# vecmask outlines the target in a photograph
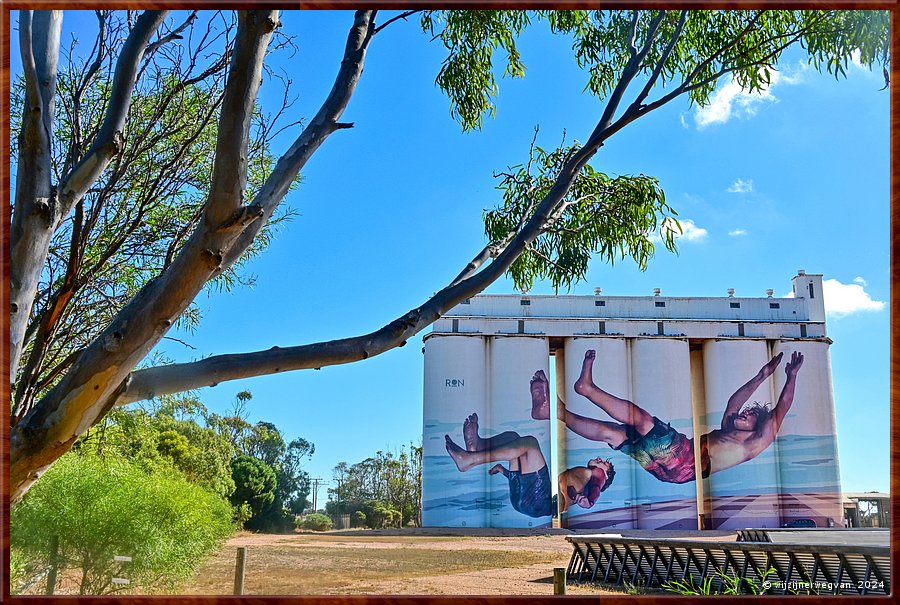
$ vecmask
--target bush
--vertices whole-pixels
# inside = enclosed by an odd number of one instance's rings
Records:
[[[203,558],[234,530],[231,507],[223,499],[189,482],[179,473],[157,471],[145,472],[132,462],[70,453],[60,458],[13,509],[11,517],[11,545],[35,567],[47,566],[51,537],[58,536],[59,553],[64,566],[78,569],[77,580],[81,594],[104,594],[124,590],[110,581],[113,576],[129,578],[130,582],[124,589],[151,592],[163,588],[171,588],[181,579],[187,577]],[[113,562],[114,555],[132,556],[130,563]]]
[[[366,513],[360,510],[354,511],[355,526],[360,527],[366,527]]]
[[[326,515],[319,513],[312,513],[299,520],[297,524],[298,528],[316,531],[327,531],[332,529],[333,525],[331,518]]]
[[[275,501],[276,478],[275,471],[265,463],[253,457],[241,453],[232,462],[232,477],[236,488],[229,498],[232,504],[239,507],[244,503],[249,504],[252,514],[248,524],[252,523],[252,518],[262,514]]]
[[[371,528],[376,529],[388,527],[399,527],[402,516],[401,512],[391,507],[389,503],[376,500],[370,500],[363,503],[362,510],[366,516],[366,524]]]

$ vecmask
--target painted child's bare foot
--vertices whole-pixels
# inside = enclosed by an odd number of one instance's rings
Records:
[[[473,413],[464,420],[463,427],[463,434],[466,450],[471,452],[480,451],[482,448],[482,440],[478,435],[478,418],[476,413]]]
[[[592,377],[592,369],[596,354],[595,350],[588,349],[585,353],[581,374],[575,383],[574,390],[581,395],[586,396],[588,392],[595,387]]]
[[[508,472],[506,468],[502,464],[498,463],[491,467],[488,471],[490,475],[494,475],[500,473],[506,476]]]
[[[466,451],[453,442],[449,435],[445,435],[446,448],[449,454],[456,464],[459,471],[464,472],[470,469],[471,465],[466,463],[465,459]]]
[[[532,402],[532,410],[531,415],[533,419],[543,420],[550,418],[550,401],[549,382],[543,370],[538,370],[534,375],[530,383],[530,387]]]

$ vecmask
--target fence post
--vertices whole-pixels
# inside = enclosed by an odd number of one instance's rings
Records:
[[[234,595],[243,595],[244,586],[245,570],[247,551],[247,546],[237,547],[237,553],[235,573],[234,584]]]
[[[45,593],[47,595],[53,595],[57,579],[57,575],[59,559],[58,555],[59,543],[58,536],[52,536],[50,543],[49,569],[47,577],[47,583]]]
[[[566,595],[566,568],[554,568],[553,573],[554,595]]]

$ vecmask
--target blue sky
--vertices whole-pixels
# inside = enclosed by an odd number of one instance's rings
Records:
[[[712,107],[700,110],[679,99],[634,123],[610,139],[591,163],[597,169],[612,174],[656,175],[687,228],[677,256],[661,250],[642,274],[631,261],[591,264],[587,281],[574,287],[572,294],[589,294],[599,285],[607,295],[648,295],[658,286],[664,295],[721,296],[731,286],[738,296],[764,296],[767,287],[784,296],[797,269],[825,275],[842,483],[845,491],[889,490],[888,392],[889,208],[889,97],[881,75],[851,65],[844,80],[809,69],[800,53],[787,54],[775,83],[764,95],[747,95],[727,81],[720,82]],[[203,322],[194,334],[172,334],[197,348],[196,352],[167,340],[158,349],[179,362],[209,355],[307,343],[362,334],[379,327],[419,304],[450,281],[484,244],[482,213],[500,201],[492,173],[525,161],[535,126],[539,126],[538,144],[547,148],[588,137],[603,107],[583,90],[587,75],[577,67],[568,42],[534,26],[518,43],[528,73],[523,80],[501,79],[496,119],[487,121],[482,132],[462,134],[434,80],[443,59],[442,46],[430,42],[415,20],[390,26],[372,41],[361,82],[343,118],[356,127],[333,134],[307,165],[302,186],[285,201],[300,214],[279,232],[269,250],[248,265],[256,286],[227,293],[200,293]],[[238,391],[251,390],[250,419],[273,421],[289,438],[303,436],[316,444],[316,453],[305,467],[315,476],[330,479],[332,466],[420,440],[422,425],[422,335],[405,346],[361,363],[230,382],[198,391],[206,406],[225,411]],[[299,98],[291,117],[311,117],[333,83],[352,14],[313,11],[283,14],[284,31],[297,35],[298,53],[274,55],[269,64],[290,74]],[[64,30],[92,40],[93,15],[66,15]],[[280,100],[281,88],[267,80],[260,95],[265,108]],[[486,290],[490,293],[514,293],[511,283],[503,279]],[[284,151],[296,132],[285,133],[276,142],[275,152]],[[531,292],[550,295],[550,285],[538,284]]]

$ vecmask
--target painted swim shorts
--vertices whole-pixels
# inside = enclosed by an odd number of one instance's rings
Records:
[[[695,470],[693,441],[654,416],[654,426],[646,435],[640,436],[631,425],[627,426],[627,436],[625,441],[616,449],[632,457],[646,470],[662,481],[673,483],[685,483],[695,479]]]
[[[508,475],[511,503],[514,509],[521,513],[534,518],[552,515],[552,499],[550,478],[548,469],[546,465],[537,471],[523,474],[519,471],[509,471]]]

